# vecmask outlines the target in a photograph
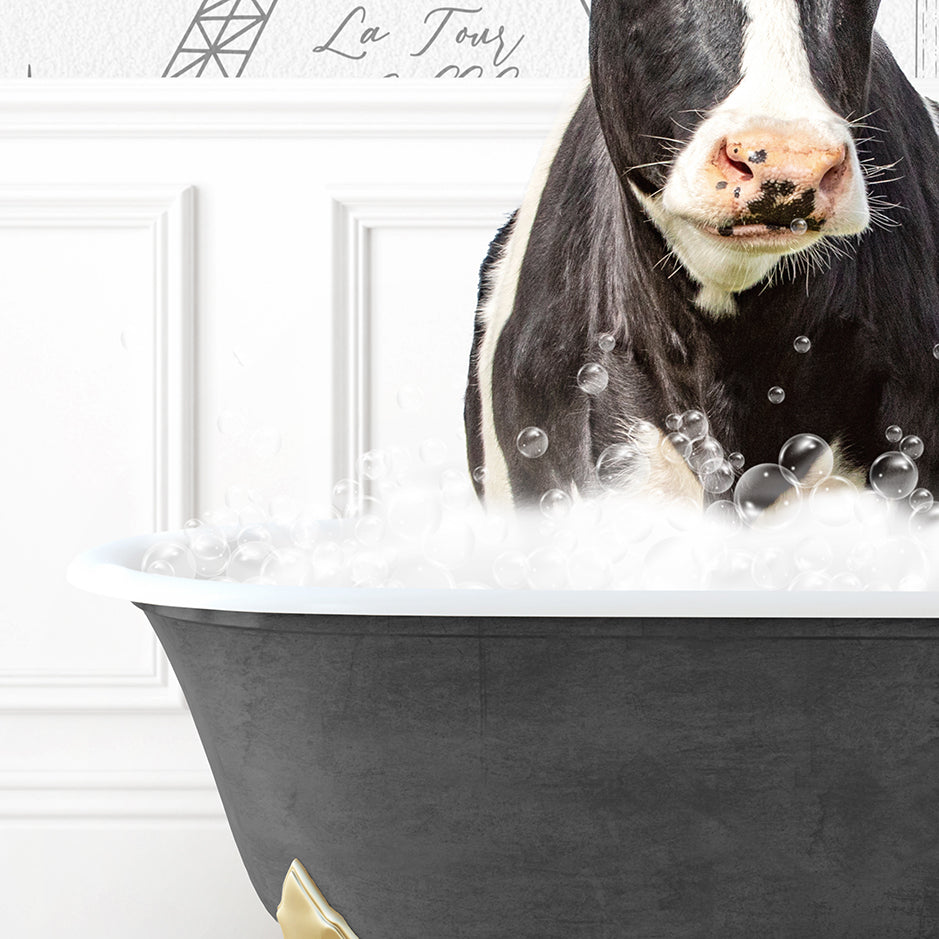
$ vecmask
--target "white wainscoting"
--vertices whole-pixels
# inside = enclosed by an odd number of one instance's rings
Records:
[[[459,458],[461,392],[471,338],[477,269],[493,232],[519,200],[543,139],[575,89],[559,83],[51,82],[6,82],[0,89],[0,324],[0,391],[7,434],[0,471],[5,523],[0,552],[5,590],[0,605],[0,934],[21,937],[272,937],[280,934],[246,880],[180,689],[141,613],[131,606],[81,594],[63,583],[64,565],[82,547],[141,530],[176,526],[200,511],[222,505],[231,486],[323,502],[336,478],[356,475],[356,455],[369,447],[447,437]],[[395,394],[403,386],[425,386],[420,406],[400,409]]]

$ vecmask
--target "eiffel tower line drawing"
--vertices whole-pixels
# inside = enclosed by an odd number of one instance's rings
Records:
[[[162,77],[178,77],[189,74],[200,77],[208,73],[213,76],[234,77],[241,76],[276,5],[279,0],[203,0],[165,70]]]

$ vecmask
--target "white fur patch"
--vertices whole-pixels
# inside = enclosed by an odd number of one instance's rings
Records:
[[[499,259],[490,270],[491,294],[480,312],[485,330],[479,349],[477,361],[477,377],[481,400],[482,443],[486,473],[484,492],[487,505],[511,506],[513,502],[507,465],[496,435],[493,398],[493,366],[496,349],[502,330],[513,312],[518,280],[534,221],[550,169],[570,120],[583,98],[586,91],[582,88],[544,144],[509,238]]]

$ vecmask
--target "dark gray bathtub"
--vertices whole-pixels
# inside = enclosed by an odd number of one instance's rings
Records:
[[[939,936],[939,625],[928,619],[577,618],[248,613],[185,609],[141,603],[183,686],[247,870],[266,908],[274,914],[287,868],[296,856],[360,939],[689,939],[693,937],[899,939]]]

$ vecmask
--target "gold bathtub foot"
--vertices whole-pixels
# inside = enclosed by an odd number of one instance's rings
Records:
[[[343,917],[330,906],[299,860],[294,859],[284,880],[281,901],[277,909],[277,918],[285,939],[358,939]]]

